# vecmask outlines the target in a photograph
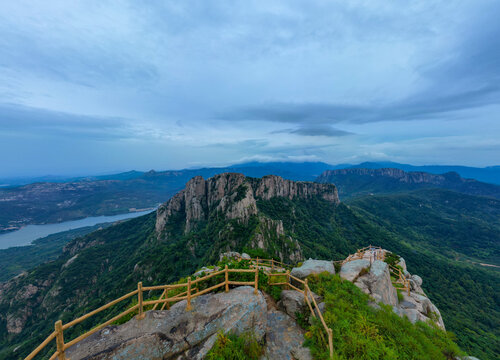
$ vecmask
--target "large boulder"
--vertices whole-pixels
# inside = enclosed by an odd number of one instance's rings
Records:
[[[303,294],[295,290],[283,290],[281,293],[281,299],[278,304],[279,307],[292,318],[296,320],[296,313],[301,313],[305,311],[310,312],[310,311],[306,302]],[[321,301],[321,297],[313,293],[312,293],[319,307],[319,302]]]
[[[312,274],[319,274],[325,272],[327,272],[331,274],[335,274],[335,269],[333,263],[330,261],[322,260],[318,260],[308,259],[300,267],[292,268],[291,275],[301,279],[303,279]]]
[[[220,254],[219,257],[219,261],[221,261],[225,258],[230,259],[238,259],[241,257],[240,253],[232,251],[228,251],[230,252],[225,252]]]
[[[360,274],[363,269],[368,269],[370,266],[370,261],[366,259],[359,259],[357,260],[350,261],[342,265],[340,273],[340,277],[346,280],[353,282]]]
[[[218,331],[230,332],[238,334],[248,331],[253,332],[259,341],[263,338],[266,332],[267,320],[267,308],[265,299],[260,292],[255,296],[253,287],[244,286],[236,288],[227,293],[208,294],[200,296],[192,300],[193,311],[186,311],[186,300],[174,304],[169,311],[149,311],[145,313],[145,318],[140,320],[135,318],[122,325],[106,327],[68,349],[66,353],[68,358],[74,360],[91,358],[96,360],[105,359],[139,359],[143,360],[164,359],[203,359],[216,341]]]
[[[379,260],[377,260],[372,263],[369,273],[358,277],[355,284],[364,291],[369,294],[378,302],[382,302],[385,304],[393,306],[398,304],[397,292],[392,284],[390,276],[388,264]]]

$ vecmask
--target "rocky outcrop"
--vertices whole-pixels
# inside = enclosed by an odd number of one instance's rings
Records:
[[[331,261],[319,260],[308,259],[299,267],[293,268],[290,274],[298,278],[303,279],[312,274],[319,274],[325,272],[332,274],[335,274],[335,269]]]
[[[375,308],[379,302],[392,306],[395,313],[401,316],[406,316],[411,322],[422,321],[426,322],[431,321],[443,329],[445,328],[440,312],[434,304],[427,297],[421,287],[423,281],[420,276],[410,274],[406,268],[406,263],[404,259],[400,258],[398,264],[407,275],[411,286],[409,295],[406,291],[400,291],[404,300],[398,301],[397,291],[392,283],[388,264],[380,260],[374,260],[374,256],[368,250],[362,259],[350,261],[342,265],[340,275],[343,279],[351,281],[364,292],[372,297],[374,301],[370,305]]]
[[[139,359],[143,360],[164,359],[203,359],[216,341],[218,331],[239,334],[250,331],[255,335],[257,340],[262,340],[266,334],[267,326],[267,312],[266,301],[260,292],[255,296],[252,287],[237,287],[228,293],[206,294],[192,300],[193,310],[186,312],[186,300],[174,304],[169,311],[147,311],[144,319],[139,320],[135,318],[122,325],[106,327],[68,349],[67,357],[73,360],[86,359]]]
[[[377,302],[381,302],[390,305],[397,305],[398,301],[396,290],[392,284],[388,264],[382,261],[378,260],[373,262],[368,273],[360,276],[356,279],[355,284],[366,293],[371,295]],[[360,262],[365,260],[356,260]],[[347,265],[346,263],[343,267]]]
[[[186,183],[185,189],[176,194],[172,199],[157,209],[156,232],[158,240],[167,241],[214,224],[217,229],[216,235],[213,239],[218,252],[225,252],[245,247],[262,249],[288,263],[294,263],[303,259],[302,250],[297,240],[286,234],[282,219],[272,219],[259,212],[257,206],[257,200],[269,200],[276,197],[307,199],[317,197],[335,204],[339,202],[336,187],[332,184],[321,184],[309,182],[295,182],[271,175],[261,179],[249,178],[237,173],[224,173],[213,177],[206,180],[199,176],[193,178]],[[196,252],[196,239],[188,244],[192,254]],[[248,226],[248,236],[242,236],[243,226]]]
[[[354,260],[346,263],[342,265],[340,273],[340,277],[346,280],[353,282],[355,281],[363,270],[369,269],[370,265],[370,261],[367,259],[357,259],[359,260]]]
[[[181,216],[185,221],[184,231],[188,232],[193,229],[198,221],[207,219],[210,211],[216,211],[224,214],[226,219],[247,219],[252,215],[257,213],[256,198],[268,200],[274,197],[284,197],[291,199],[296,197],[305,199],[317,196],[334,203],[339,203],[337,191],[333,184],[321,184],[309,182],[294,182],[274,175],[266,176],[261,179],[247,178],[243,174],[233,173],[224,173],[205,180],[199,176],[192,179],[186,184],[185,189],[176,194],[172,199],[158,208],[157,213],[156,230],[158,234],[162,234],[168,221],[174,216]]]

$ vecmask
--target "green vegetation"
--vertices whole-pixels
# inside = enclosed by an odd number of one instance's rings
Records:
[[[475,197],[441,190],[426,190],[408,194],[371,196],[336,205],[315,198],[308,200],[274,198],[269,201],[258,200],[259,214],[250,218],[246,223],[225,219],[223,214],[212,212],[208,219],[197,224],[191,233],[183,234],[185,220],[180,214],[167,225],[168,239],[158,239],[154,231],[155,214],[146,215],[74,240],[67,245],[67,250],[55,260],[35,267],[9,287],[4,289],[0,303],[0,359],[21,358],[38,345],[53,329],[54,322],[58,319],[67,322],[135,289],[138,281],[153,285],[173,283],[191,274],[204,265],[217,263],[220,252],[230,250],[248,252],[252,257],[277,258],[288,237],[298,241],[305,257],[339,260],[368,244],[379,245],[405,258],[409,271],[424,278],[423,289],[440,310],[447,328],[457,335],[457,341],[461,348],[483,360],[496,360],[499,354],[500,324],[500,272],[466,262],[471,260],[497,264],[499,256],[500,206],[498,200]],[[285,237],[269,237],[271,243],[265,249],[255,250],[250,245],[256,233],[262,231],[262,217],[283,221]],[[131,299],[65,332],[65,338],[70,339],[117,314],[132,304]],[[30,313],[20,334],[6,334],[6,313],[22,318],[26,313]],[[23,298],[19,296],[30,284],[37,287],[36,296]],[[280,287],[272,286],[265,289],[278,299]],[[259,287],[267,287],[267,276],[261,273],[259,277]],[[69,267],[62,266],[77,253],[77,257]],[[10,356],[15,347],[19,356]],[[432,333],[432,328],[421,332]],[[44,299],[43,305],[35,299]],[[216,276],[211,281],[218,282]]]
[[[230,334],[225,334],[221,331],[218,335],[217,340],[213,347],[207,355],[206,360],[258,360],[263,352],[263,347],[257,340],[254,334],[250,333],[245,333],[240,335]]]
[[[381,359],[394,360],[398,359],[433,360],[451,360],[462,353],[459,348],[454,342],[454,335],[443,331],[435,326],[420,322],[413,324],[406,318],[401,318],[395,314],[389,306],[382,305],[380,310],[376,310],[368,305],[369,297],[350,282],[341,280],[338,275],[322,275],[310,277],[309,283],[313,291],[324,297],[326,306],[324,316],[325,321],[332,330],[333,336],[334,359]],[[306,335],[306,346],[310,347],[314,357],[318,359],[328,359],[328,350],[322,336],[324,329],[318,319],[310,326]]]
[[[0,250],[0,282],[6,281],[22,272],[33,268],[38,265],[48,261],[56,259],[62,252],[63,247],[71,240],[75,238],[80,237],[102,228],[108,227],[112,223],[98,224],[94,226],[85,227],[62,232],[50,235],[46,237],[35,240],[32,244],[27,246],[13,247]]]

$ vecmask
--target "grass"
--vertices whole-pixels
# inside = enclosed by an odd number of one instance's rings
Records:
[[[324,318],[328,326],[332,329],[333,335],[334,359],[353,359],[370,360],[381,359],[394,360],[398,359],[439,360],[450,360],[464,354],[454,342],[455,336],[451,333],[443,331],[434,325],[421,322],[413,324],[406,318],[402,318],[396,315],[389,306],[381,305],[381,309],[377,311],[368,306],[369,296],[363,293],[354,285],[350,282],[344,281],[337,275],[322,275],[310,277],[309,284],[312,290],[325,299],[326,306]],[[329,354],[322,337],[324,330],[321,324],[317,321],[313,321],[306,334],[306,346],[310,347],[314,359],[327,359]]]
[[[244,333],[240,335],[232,334],[226,334],[222,331],[218,333],[217,339],[214,345],[205,358],[208,360],[258,360],[263,353],[263,348],[261,344],[253,333]]]

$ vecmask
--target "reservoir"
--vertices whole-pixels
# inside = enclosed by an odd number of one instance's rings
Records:
[[[133,218],[150,213],[155,210],[148,210],[144,211],[108,216],[87,217],[79,220],[75,220],[52,224],[36,225],[29,225],[19,230],[0,235],[0,249],[5,249],[11,247],[28,245],[33,241],[39,238],[45,237],[49,235],[65,231],[98,224]]]

